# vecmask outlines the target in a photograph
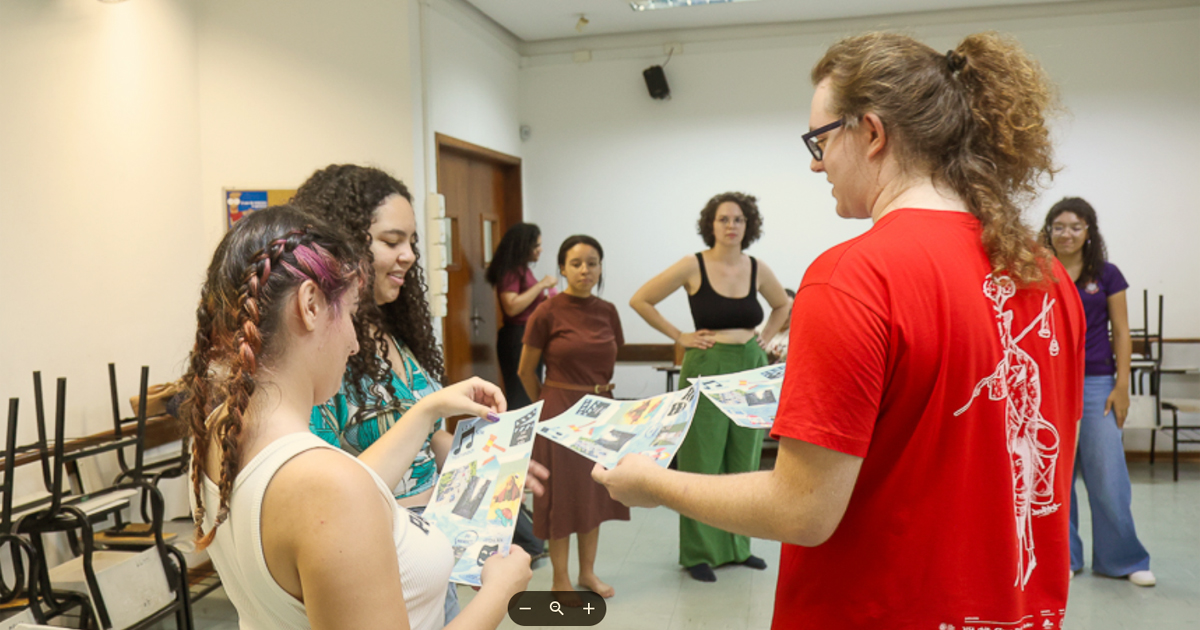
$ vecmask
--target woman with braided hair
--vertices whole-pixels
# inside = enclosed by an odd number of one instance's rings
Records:
[[[348,358],[360,351],[354,319],[367,274],[359,253],[339,233],[304,212],[285,206],[257,211],[235,224],[217,248],[201,292],[196,339],[185,381],[187,395],[180,413],[189,429],[192,446],[193,507],[199,548],[206,548],[239,614],[240,628],[443,628],[445,588],[454,561],[450,544],[440,532],[396,503],[391,494],[438,418],[456,414],[488,415],[506,409],[500,389],[476,378],[453,385],[420,400],[380,439],[355,459],[309,432],[311,409],[339,391]],[[509,598],[526,587],[531,574],[528,554],[515,548],[506,556],[495,556],[484,562],[482,590],[450,628],[495,628],[504,616]],[[369,374],[380,370],[378,356],[365,356],[362,364]]]
[[[663,505],[727,531],[783,541],[772,626],[858,628],[1061,628],[1068,595],[1068,516],[1075,436],[1082,403],[1085,316],[1070,277],[1022,220],[1022,210],[1054,168],[1047,116],[1055,109],[1054,90],[1042,69],[1014,40],[994,33],[970,34],[947,54],[895,33],[870,33],[841,40],[828,49],[811,71],[814,90],[805,142],[812,157],[810,168],[830,182],[838,216],[872,220],[868,231],[823,253],[808,268],[796,296],[785,376],[772,434],[780,443],[774,470],[732,475],[699,475],[661,469],[642,456],[627,456],[611,471],[598,466],[592,475],[628,506]]]

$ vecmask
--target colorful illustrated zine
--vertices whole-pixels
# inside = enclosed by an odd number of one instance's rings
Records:
[[[690,383],[736,424],[750,428],[771,428],[776,414],[786,365],[777,364],[735,373],[689,379]]]
[[[683,390],[637,401],[620,401],[588,394],[561,415],[537,425],[537,433],[609,468],[613,468],[625,454],[642,453],[654,459],[659,466],[667,467],[690,428],[698,398],[695,388],[689,387]]]
[[[540,401],[535,404],[499,415],[500,421],[493,423],[478,418],[459,422],[449,453],[437,481],[434,495],[424,515],[425,519],[434,524],[452,543],[456,563],[451,574],[451,581],[480,587],[480,573],[484,560],[496,553],[507,553],[511,543],[532,452],[535,425],[540,417],[542,405]]]

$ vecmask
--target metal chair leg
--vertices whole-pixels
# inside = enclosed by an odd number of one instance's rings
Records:
[[[1178,465],[1179,453],[1178,442],[1179,444],[1178,435],[1179,430],[1178,421],[1178,409],[1172,409],[1172,431],[1173,453],[1173,479],[1176,483],[1178,480]]]
[[[178,572],[174,579],[177,590],[177,597],[179,601],[179,607],[176,614],[176,622],[178,630],[195,630],[191,596],[188,581],[188,572],[186,558],[178,549],[172,546],[167,546],[168,550],[175,562]]]

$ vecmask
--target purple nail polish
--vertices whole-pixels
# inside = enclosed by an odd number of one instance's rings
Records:
[[[493,412],[489,411],[486,415],[487,421],[494,423],[499,421],[500,419],[499,415]]]

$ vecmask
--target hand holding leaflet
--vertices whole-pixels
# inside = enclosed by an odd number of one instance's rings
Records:
[[[535,426],[541,413],[542,401],[520,409],[459,422],[452,445],[435,487],[435,493],[423,517],[446,535],[453,547],[456,561],[450,581],[476,586],[481,586],[480,573],[484,562],[494,553],[507,553],[510,546],[531,458]]]

